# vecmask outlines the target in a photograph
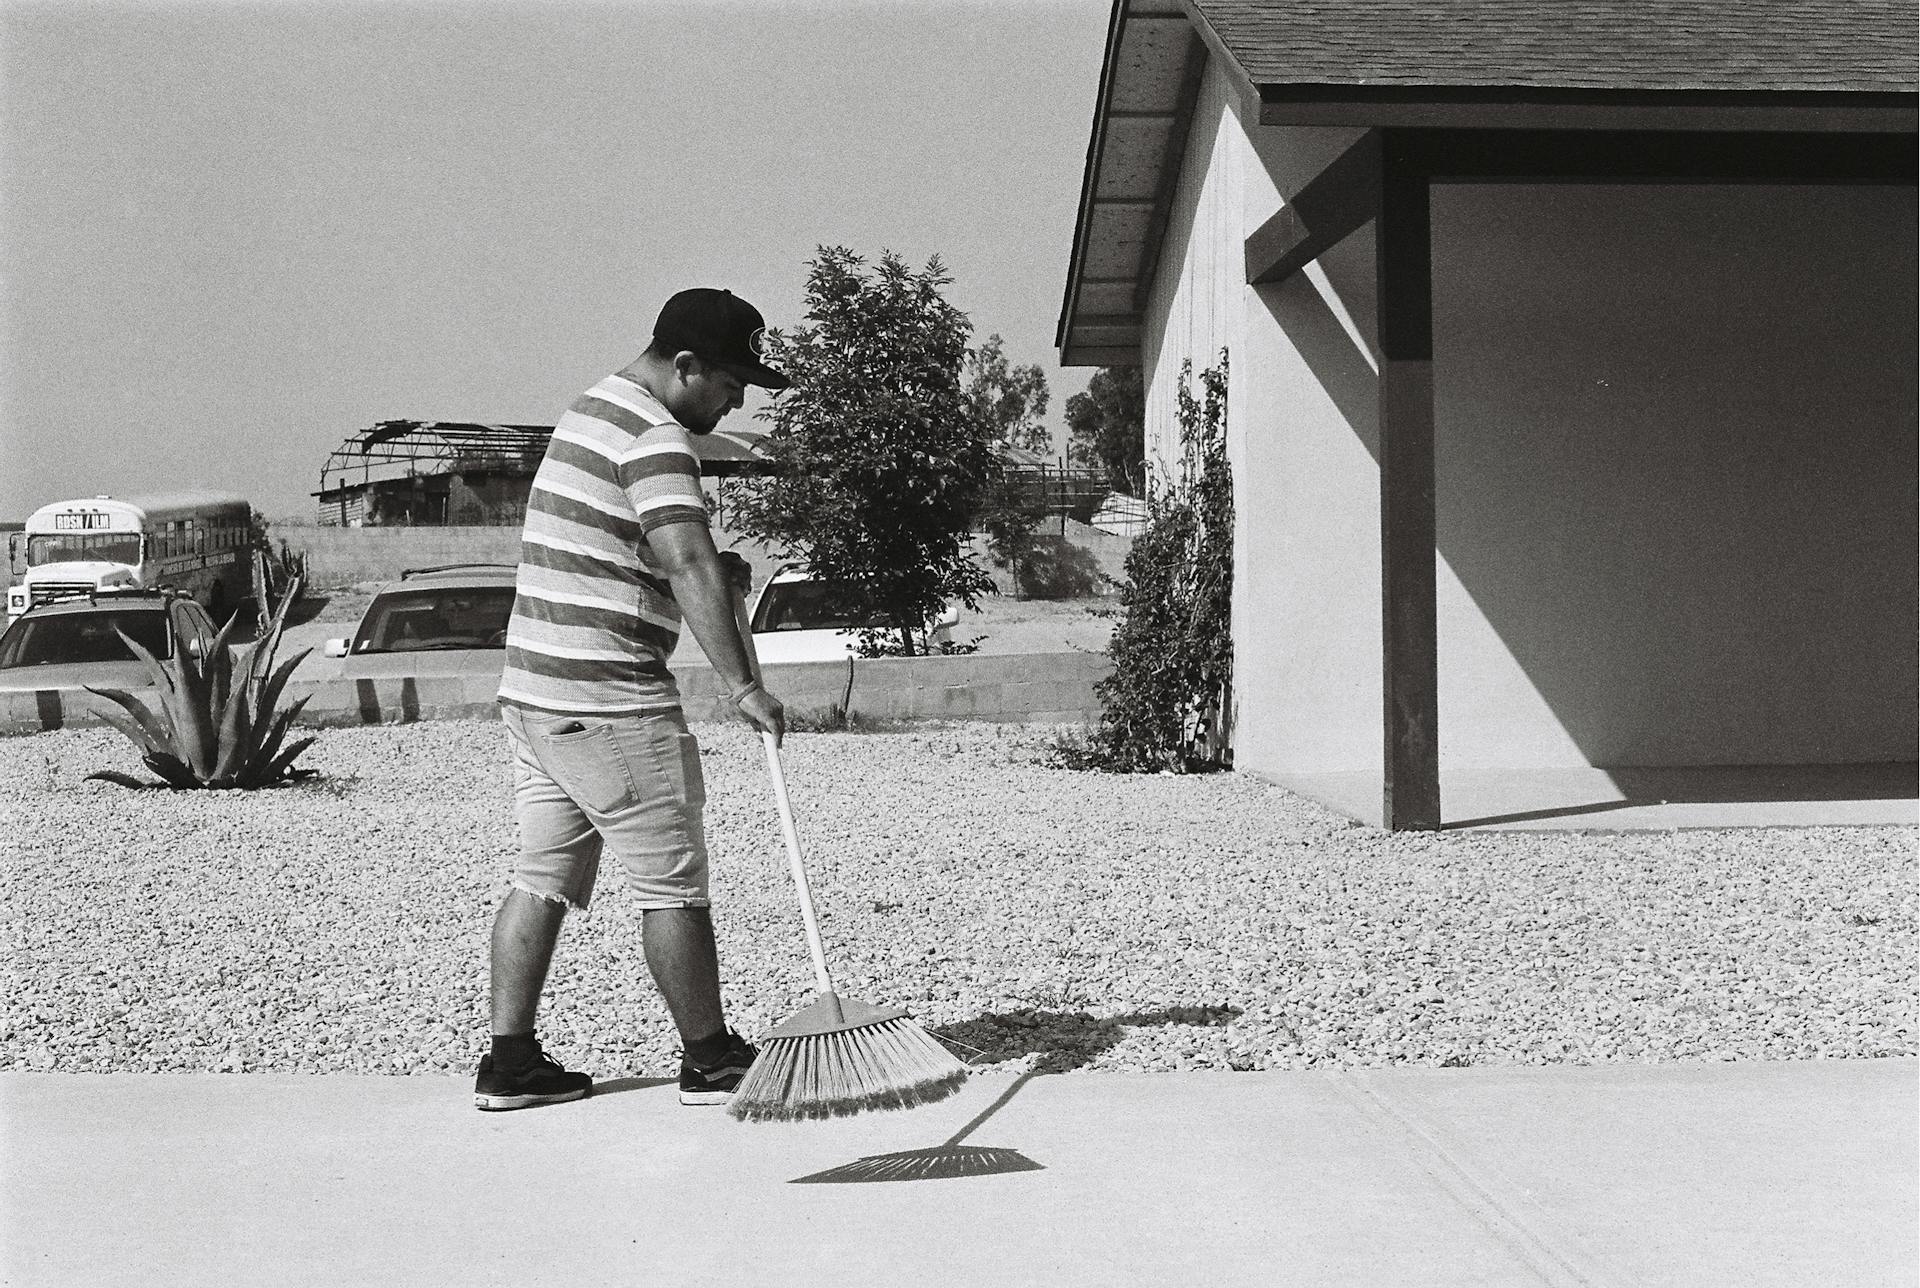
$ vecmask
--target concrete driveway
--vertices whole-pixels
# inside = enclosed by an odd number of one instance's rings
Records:
[[[740,1125],[716,1109],[687,1109],[660,1079],[618,1078],[578,1104],[488,1116],[474,1111],[468,1078],[262,1075],[0,1075],[6,1122],[3,1272],[8,1285],[492,1285],[916,1285],[1357,1285],[1747,1288],[1915,1283],[1915,1060],[1796,1063],[1157,1074],[980,1075],[954,1099],[913,1111],[812,1123]]]

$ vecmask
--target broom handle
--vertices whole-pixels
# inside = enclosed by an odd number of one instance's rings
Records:
[[[822,994],[833,995],[833,990],[804,865],[802,852],[776,739],[773,733],[762,730],[761,735],[789,861],[790,872],[796,889],[818,988]],[[743,592],[734,587],[735,618],[752,677],[758,682],[762,674],[751,631]]]
[[[763,732],[762,737],[787,849],[791,874],[796,888],[819,991],[831,995],[833,990],[803,862],[801,850],[778,750],[773,733]]]

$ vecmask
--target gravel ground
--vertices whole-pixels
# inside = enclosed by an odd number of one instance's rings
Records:
[[[793,735],[787,759],[832,960],[845,995],[903,1005],[979,1065],[1108,1070],[1632,1062],[1914,1055],[1915,1042],[1915,833],[1901,828],[1642,833],[1384,835],[1246,776],[1110,777],[1038,765],[1040,730],[953,724],[900,733]],[[323,778],[257,793],[138,793],[81,778],[96,767],[140,771],[131,749],[112,731],[82,730],[0,740],[3,938],[15,978],[0,1006],[0,1070],[418,1072],[469,1070],[484,1044],[484,945],[513,842],[501,726],[472,722],[329,731],[306,756]],[[751,1035],[807,1002],[811,979],[756,742],[739,726],[706,726],[710,837],[729,1016]],[[642,963],[638,913],[610,869],[590,913],[569,918],[543,1013],[542,1038],[565,1059],[604,1078],[670,1073],[676,1041]]]

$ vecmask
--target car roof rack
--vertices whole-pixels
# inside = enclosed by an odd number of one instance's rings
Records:
[[[484,562],[470,562],[405,569],[401,573],[402,580],[415,576],[472,569],[518,569],[516,564]]]
[[[179,597],[180,593],[172,585],[162,585],[150,587],[134,585],[116,585],[103,587],[89,587],[84,596],[90,604],[97,604],[101,596],[117,597],[146,596],[168,599]],[[81,596],[76,594],[62,599],[55,599],[46,602],[68,602]]]

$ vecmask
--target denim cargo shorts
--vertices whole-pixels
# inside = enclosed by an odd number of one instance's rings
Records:
[[[512,878],[513,887],[584,910],[589,905],[603,849],[611,851],[643,908],[708,907],[708,860],[702,821],[705,792],[698,747],[679,710],[647,715],[607,717],[550,715],[502,705],[502,718],[511,738],[515,812],[522,845]]]

